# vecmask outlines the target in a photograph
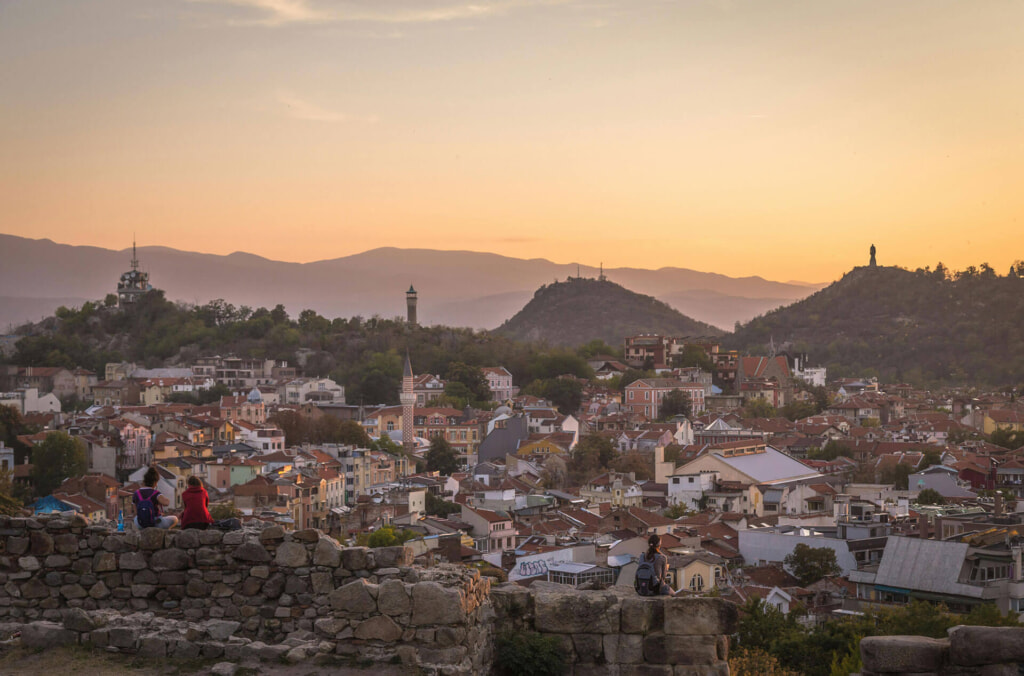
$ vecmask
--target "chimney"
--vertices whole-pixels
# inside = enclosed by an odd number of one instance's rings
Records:
[[[918,518],[918,524],[919,538],[924,539],[929,539],[929,525],[928,518],[927,514],[920,514]]]
[[[994,516],[998,517],[1002,516],[1003,510],[1003,501],[1001,493],[998,491],[996,491],[994,503]]]
[[[944,540],[943,529],[943,519],[938,516],[935,517],[934,532],[934,538],[938,540]]]

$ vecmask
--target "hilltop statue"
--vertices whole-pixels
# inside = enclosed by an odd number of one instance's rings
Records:
[[[870,248],[870,258],[869,267],[877,267],[876,258],[876,247],[872,244]]]

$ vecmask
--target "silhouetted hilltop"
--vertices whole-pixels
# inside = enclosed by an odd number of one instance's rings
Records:
[[[887,381],[1005,384],[1020,384],[1024,377],[1024,266],[1020,262],[1005,276],[1000,276],[986,265],[950,275],[945,268],[910,271],[893,267],[857,267],[840,280],[805,299],[751,320],[726,339],[727,345],[745,352],[762,353],[770,342],[809,354],[811,361],[829,367],[829,377],[875,375]]]
[[[566,281],[542,286],[522,310],[494,331],[498,334],[525,341],[542,341],[552,345],[576,346],[599,338],[611,345],[620,345],[626,336],[641,333],[656,333],[675,336],[694,335],[721,336],[724,332],[717,328],[683,315],[666,304],[652,297],[638,294],[610,281],[580,278],[571,278]]]

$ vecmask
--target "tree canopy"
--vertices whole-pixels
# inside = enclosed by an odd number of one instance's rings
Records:
[[[37,496],[45,496],[51,494],[65,479],[83,475],[87,472],[86,449],[82,441],[63,432],[49,432],[43,442],[33,447],[31,455],[32,467],[30,474]]]
[[[426,469],[431,472],[435,471],[445,476],[449,476],[458,471],[460,466],[458,455],[447,440],[441,436],[436,436],[431,440],[430,447],[426,455]]]
[[[793,553],[786,556],[784,560],[785,565],[800,582],[801,586],[807,586],[816,582],[827,576],[838,575],[841,571],[836,559],[836,554],[833,549],[826,547],[815,548],[799,542],[794,549]]]

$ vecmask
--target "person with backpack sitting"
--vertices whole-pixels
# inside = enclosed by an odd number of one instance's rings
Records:
[[[136,491],[133,497],[136,513],[134,521],[135,525],[138,529],[153,527],[168,529],[177,524],[178,520],[176,516],[162,516],[162,508],[170,504],[170,500],[156,489],[159,478],[156,468],[150,466],[143,478],[143,487]]]
[[[209,496],[198,476],[190,476],[187,481],[187,487],[182,496],[184,508],[181,518],[182,529],[199,529],[204,530],[208,529],[213,520],[208,510]]]
[[[675,592],[666,581],[668,576],[668,559],[660,550],[661,539],[659,535],[653,533],[648,540],[649,546],[647,552],[641,554],[635,577],[635,589],[641,596],[656,596],[660,595],[675,596]]]

